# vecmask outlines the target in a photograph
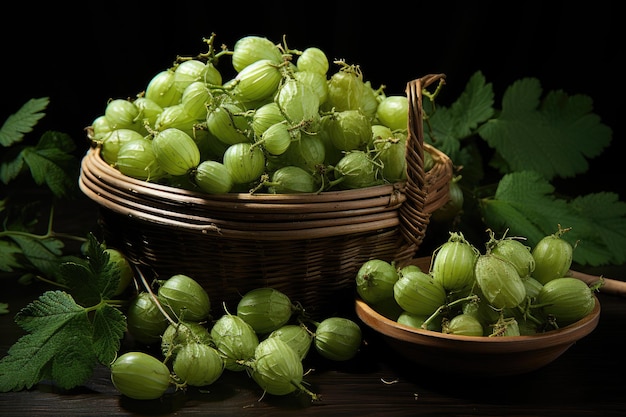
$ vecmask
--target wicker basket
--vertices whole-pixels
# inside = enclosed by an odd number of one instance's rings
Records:
[[[445,154],[423,142],[421,90],[444,76],[440,74],[423,77],[406,84],[409,103],[409,133],[407,141],[407,181],[362,189],[306,194],[277,195],[238,193],[213,195],[160,185],[127,177],[106,163],[100,156],[98,147],[91,148],[83,159],[79,184],[82,191],[99,205],[99,219],[107,245],[121,250],[139,267],[147,278],[165,279],[174,274],[183,273],[199,281],[209,294],[214,310],[224,302],[231,312],[243,293],[258,287],[271,286],[289,295],[292,301],[301,303],[312,317],[332,314],[341,302],[352,306],[356,272],[366,260],[375,258],[401,262],[413,258],[423,240],[431,213],[448,201],[448,186],[453,170],[451,161]],[[424,173],[424,151],[430,152],[435,162],[433,168]]]

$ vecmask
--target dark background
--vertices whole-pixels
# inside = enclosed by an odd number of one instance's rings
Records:
[[[407,6],[388,1],[367,5],[361,2],[339,2],[335,5],[325,2],[257,2],[255,6],[239,2],[183,1],[162,3],[150,2],[85,1],[68,7],[59,2],[40,5],[24,2],[15,4],[12,13],[3,13],[4,22],[0,29],[2,60],[0,79],[5,83],[0,104],[0,124],[30,98],[49,96],[51,100],[46,116],[37,129],[62,131],[75,138],[81,150],[87,146],[84,128],[104,112],[108,98],[135,97],[156,73],[170,66],[178,55],[195,55],[206,50],[202,39],[216,33],[218,43],[232,47],[238,38],[251,34],[266,36],[278,44],[286,34],[289,46],[300,49],[315,45],[324,50],[330,59],[340,58],[359,66],[373,86],[386,85],[386,94],[403,94],[406,82],[426,74],[442,72],[447,74],[447,84],[441,98],[443,103],[458,96],[473,73],[480,70],[494,86],[496,104],[507,86],[523,77],[538,77],[544,90],[562,90],[568,94],[586,94],[594,100],[594,111],[613,131],[613,143],[602,155],[590,161],[590,171],[577,184],[581,192],[610,191],[624,192],[615,179],[615,165],[622,159],[618,149],[623,130],[620,119],[624,75],[622,34],[624,22],[615,5],[608,1],[593,1],[581,7],[570,1],[518,2],[416,1]]]

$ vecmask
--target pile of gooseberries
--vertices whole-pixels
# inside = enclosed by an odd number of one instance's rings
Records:
[[[558,231],[543,238],[532,249],[523,243],[524,238],[504,236],[497,240],[492,230],[484,252],[480,251],[459,232],[450,232],[449,239],[433,252],[429,270],[423,270],[414,263],[398,268],[394,264],[378,259],[369,260],[362,265],[356,276],[356,285],[359,296],[379,313],[409,327],[457,335],[497,337],[539,334],[572,324],[590,314],[596,305],[594,291],[602,285],[601,281],[592,285],[568,275],[571,266],[574,246],[562,237],[570,229],[559,226]]]
[[[209,51],[190,57],[178,57],[171,67],[159,71],[134,98],[110,98],[102,115],[95,118],[88,128],[88,137],[100,147],[102,159],[125,175],[138,179],[214,194],[231,192],[314,193],[334,189],[353,189],[406,180],[405,154],[409,103],[406,95],[386,95],[383,86],[375,90],[364,78],[360,67],[341,60],[334,61],[335,72],[324,51],[316,46],[298,50],[260,36],[246,36],[237,40],[232,49],[215,50],[213,35],[205,41]],[[432,166],[432,160],[427,152],[425,168]],[[230,66],[223,63],[229,57]]]
[[[313,400],[319,400],[319,395],[309,390],[303,380],[305,373],[303,362],[312,346],[322,358],[334,361],[346,361],[352,359],[359,351],[362,341],[361,329],[357,323],[347,318],[334,316],[317,321],[307,317],[305,309],[282,292],[270,287],[261,287],[249,291],[242,296],[233,312],[228,312],[225,306],[223,314],[216,319],[212,317],[210,296],[196,280],[184,274],[176,274],[165,280],[157,281],[156,291],[147,288],[138,292],[131,300],[127,313],[127,332],[141,346],[159,346],[159,356],[142,350],[131,350],[120,355],[111,365],[111,380],[120,393],[135,399],[157,399],[169,391],[184,390],[190,387],[204,387],[217,383],[224,372],[241,372],[256,382],[264,394],[283,395],[294,393],[306,393]]]

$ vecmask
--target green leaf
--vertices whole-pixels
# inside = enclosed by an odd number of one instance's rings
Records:
[[[0,144],[6,148],[18,142],[22,141],[25,134],[31,132],[40,119],[46,115],[42,111],[49,105],[49,97],[42,97],[44,98],[31,99],[20,108],[17,113],[10,115],[6,120],[0,129]]]
[[[19,246],[25,258],[39,271],[45,276],[54,280],[59,280],[59,267],[61,263],[65,261],[62,250],[64,246],[63,242],[54,238],[42,238],[35,236],[31,236],[12,234],[11,237]]]
[[[78,304],[88,306],[98,304],[101,299],[100,292],[96,285],[96,278],[88,266],[82,263],[72,262],[66,262],[59,265],[59,273],[63,278],[65,283],[70,289]]]
[[[471,77],[466,86],[464,91],[452,105],[450,109],[455,121],[454,126],[457,138],[464,138],[473,134],[479,125],[491,118],[494,113],[494,96],[492,84],[487,82],[484,76],[479,70]]]
[[[96,305],[102,300],[109,299],[114,293],[119,283],[121,271],[118,265],[110,262],[109,254],[105,250],[105,245],[99,243],[91,232],[88,236],[87,253],[87,263],[82,260],[66,262],[59,266],[60,274],[64,284],[68,286],[73,295],[79,304],[84,305]]]
[[[423,102],[424,110],[430,116],[424,128],[425,140],[447,154],[457,165],[460,157],[459,153],[462,140],[474,134],[479,126],[490,118],[494,113],[494,96],[492,84],[487,84],[484,76],[479,70],[470,78],[463,92],[450,108],[438,106],[424,98]]]
[[[21,253],[21,249],[17,245],[12,242],[4,240],[0,240],[0,270],[7,272],[13,272],[17,270],[21,269],[21,264],[16,257]]]
[[[54,132],[47,132],[42,137],[37,147],[28,147],[23,150],[21,155],[27,165],[36,184],[41,185],[46,184],[55,196],[63,198],[72,195],[77,189],[77,184],[78,164],[76,158],[65,150],[68,146],[67,142],[68,138],[62,134]]]
[[[592,112],[592,101],[588,96],[582,95],[568,96],[560,91],[549,93],[541,103],[540,99],[542,91],[539,81],[534,78],[526,78],[517,81],[507,88],[503,97],[502,110],[497,118],[490,120],[479,128],[478,133],[491,147],[495,149],[508,165],[504,172],[511,172],[527,170],[536,171],[549,181],[555,177],[568,178],[587,171],[589,167],[586,159],[597,156],[610,144],[612,137],[612,130],[600,122],[600,118]]]
[[[23,169],[25,165],[25,163],[21,153],[19,153],[16,157],[0,163],[0,181],[5,184],[9,184],[13,180],[19,176]]]
[[[619,202],[616,193],[601,193],[582,196],[570,201],[553,196],[554,187],[537,172],[528,171],[506,174],[500,181],[494,197],[482,200],[480,206],[485,223],[492,230],[502,232],[509,228],[508,236],[522,236],[527,238],[528,245],[532,247],[544,236],[554,233],[561,225],[572,230],[562,237],[575,246],[574,261],[580,264],[600,265],[612,263],[621,265],[626,259],[622,249],[626,244],[626,203]]]
[[[108,305],[104,305],[96,310],[93,321],[94,333],[93,347],[96,355],[100,363],[109,367],[116,357],[121,347],[121,339],[123,338],[126,328],[126,318],[119,310]]]
[[[3,183],[7,184],[16,178],[28,167],[34,180],[37,185],[46,184],[56,197],[69,197],[79,190],[76,179],[79,172],[79,162],[72,153],[76,149],[76,145],[67,134],[47,130],[40,138],[36,146],[28,146],[21,148],[15,147],[9,150],[9,155],[4,155],[4,159],[0,165],[0,179]]]
[[[569,232],[578,243],[574,251],[576,262],[595,266],[609,263],[615,265],[626,263],[626,253],[624,249],[626,245],[626,203],[619,200],[619,196],[614,193],[601,192],[577,197],[570,203],[572,208],[584,222],[575,227]]]
[[[424,131],[424,140],[446,154],[455,162],[459,159],[459,154],[461,147],[460,139],[455,128],[455,123],[454,116],[448,108],[442,107],[438,107],[436,111],[429,118],[429,125],[425,124]],[[430,129],[426,127],[430,125]]]
[[[0,314],[7,314],[10,312],[9,308],[9,304],[7,303],[0,302]]]
[[[95,364],[95,359],[91,337],[93,329],[85,309],[77,305],[69,294],[61,291],[48,291],[20,311],[15,318],[16,323],[29,333],[18,340],[9,350],[7,355],[0,360],[0,392],[16,391],[31,388],[43,379],[51,379],[62,388],[69,389],[85,382],[92,375]]]
[[[41,137],[38,142],[36,147],[38,151],[49,150],[56,150],[60,151],[65,154],[69,155],[76,149],[76,145],[69,135],[61,132],[51,131],[46,131]]]
[[[114,263],[110,263],[110,255],[105,251],[106,245],[99,243],[92,232],[88,237],[87,254],[89,262],[89,266],[96,280],[94,284],[99,291],[103,299],[107,299],[114,295],[119,283],[121,272],[119,266]]]

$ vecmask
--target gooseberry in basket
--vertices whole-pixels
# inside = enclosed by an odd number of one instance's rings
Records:
[[[312,92],[318,96],[320,105],[326,102],[328,98],[328,88],[327,79],[326,75],[318,72],[308,71],[298,71],[294,73],[294,78],[299,81],[307,85],[311,88]]]
[[[326,158],[329,154],[322,137],[326,137],[324,131],[320,130],[316,135],[308,135],[302,132],[299,140],[291,143],[287,150],[276,158],[279,164],[285,166],[290,165],[297,166],[310,172],[315,172],[318,166],[324,165]]]
[[[406,179],[406,138],[401,138],[390,136],[374,139],[374,145],[377,152],[375,157],[382,165],[382,173],[385,180],[392,182],[404,180]]]
[[[319,111],[320,104],[318,95],[313,92],[312,88],[303,82],[291,78],[286,80],[278,90],[275,100],[288,122],[292,125],[313,125],[319,122],[320,118]]]
[[[188,134],[181,130],[176,128],[166,128],[166,129],[156,133],[152,141],[155,158],[160,167],[169,174],[174,175],[183,175],[196,168],[200,162],[200,152],[198,146],[192,138]]]
[[[143,134],[131,129],[122,128],[120,129],[116,129],[108,133],[102,140],[101,156],[107,163],[112,165],[116,164],[120,148],[126,143],[130,142],[132,140],[140,140],[144,138]]]
[[[283,121],[270,125],[262,134],[256,144],[257,146],[262,144],[266,152],[272,155],[281,155],[288,149],[292,141],[299,140],[300,134],[298,130],[291,132],[289,126]]]
[[[237,73],[235,80],[235,93],[245,101],[250,101],[263,100],[275,94],[283,78],[280,70],[280,66],[270,59],[261,59],[250,64]]]
[[[105,116],[112,129],[120,129],[124,128],[138,131],[140,133],[145,132],[143,125],[139,116],[139,110],[132,101],[124,99],[114,99],[109,101],[105,109]]]
[[[314,193],[322,189],[322,181],[313,174],[297,166],[290,165],[279,168],[272,173],[270,180],[261,182],[266,187],[269,193],[278,194]]]
[[[195,171],[193,171],[192,176],[194,183],[203,191],[210,194],[228,193],[233,188],[233,180],[230,172],[221,162],[213,160],[205,160],[200,163]]]
[[[308,72],[317,73],[325,76],[327,73],[330,67],[328,59],[324,51],[316,47],[308,47],[302,51],[302,52],[297,58],[296,65],[299,72],[305,71]]]
[[[180,104],[184,110],[194,121],[199,120],[206,120],[208,113],[208,109],[206,103],[210,102],[212,95],[207,84],[203,81],[195,81],[188,85],[183,92]]]
[[[262,149],[252,145],[254,144],[240,142],[229,146],[224,153],[223,158],[223,163],[230,173],[235,184],[247,184],[259,179],[265,170],[266,158]]]
[[[347,153],[339,160],[334,169],[335,181],[341,189],[359,189],[382,184],[384,182],[379,175],[379,166],[372,156],[368,152],[359,150],[354,150]]]
[[[342,151],[347,151],[363,149],[372,142],[373,136],[370,120],[359,110],[354,110],[346,110],[330,114],[325,121],[325,128],[333,145],[338,149]]]
[[[233,68],[238,72],[242,71],[245,67],[261,59],[268,59],[276,64],[280,64],[283,60],[282,54],[278,47],[271,41],[265,37],[250,35],[238,39],[234,45],[231,60]]]
[[[151,181],[156,181],[168,175],[157,162],[153,147],[152,140],[144,137],[140,139],[134,139],[122,145],[118,152],[115,167],[123,174],[136,179]]]
[[[285,121],[285,117],[281,114],[280,109],[274,101],[271,101],[255,109],[252,115],[251,127],[254,133],[257,137],[261,137],[264,132],[272,125]]]
[[[162,108],[164,108],[179,103],[183,93],[177,89],[174,82],[175,75],[173,70],[168,69],[159,72],[151,79],[146,88],[144,97],[150,100]]]
[[[382,99],[377,107],[376,116],[379,122],[393,130],[407,129],[408,123],[408,109],[409,105],[407,95],[390,95]]]
[[[249,123],[243,115],[245,109],[242,104],[229,97],[219,97],[214,100],[208,110],[208,115],[206,121],[206,125],[209,132],[221,142],[228,145],[249,142],[246,132]]]

